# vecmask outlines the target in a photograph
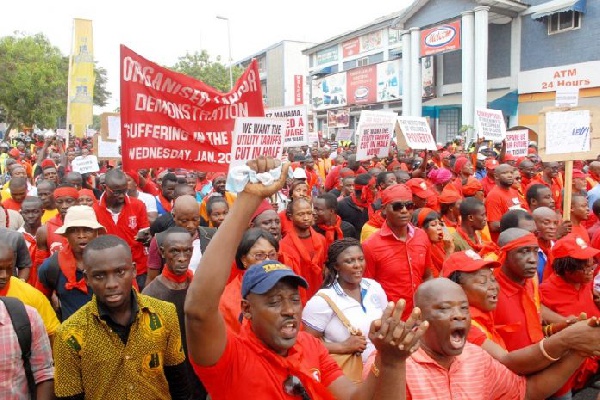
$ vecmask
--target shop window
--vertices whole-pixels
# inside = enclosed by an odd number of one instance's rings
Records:
[[[437,127],[437,142],[440,142],[444,144],[449,141],[453,141],[460,132],[461,118],[461,108],[450,108],[448,109],[443,109],[439,110],[438,122]]]
[[[369,65],[369,57],[364,57],[357,60],[357,67],[361,67]]]
[[[581,25],[581,13],[576,11],[567,11],[553,14],[548,17],[548,35],[559,33],[570,30],[579,29]]]
[[[266,72],[266,58],[264,57],[260,57],[262,58],[258,58],[258,68],[259,72]]]

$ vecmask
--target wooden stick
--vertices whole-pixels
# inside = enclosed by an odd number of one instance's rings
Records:
[[[573,161],[571,160],[565,162],[565,178],[564,183],[563,206],[563,221],[570,221],[571,204],[572,194],[573,170]]]

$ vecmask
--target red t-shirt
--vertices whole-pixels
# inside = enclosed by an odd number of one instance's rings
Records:
[[[586,313],[588,318],[593,316],[600,317],[600,311],[596,306],[593,300],[593,293],[592,291],[593,281],[583,285],[578,289],[573,285],[568,283],[562,278],[555,274],[549,278],[544,280],[539,289],[542,303],[553,311],[565,317],[572,316],[579,316],[582,311]]]
[[[253,398],[251,399],[289,400],[295,398],[286,394],[283,389],[283,383],[291,373],[290,369],[285,368],[286,364],[299,364],[300,371],[314,381],[315,385],[321,385],[323,390],[343,375],[339,366],[330,356],[322,342],[309,334],[299,331],[295,345],[288,352],[288,357],[283,357],[278,355],[259,341],[249,327],[245,324],[240,335],[236,335],[230,331],[227,332],[227,342],[224,352],[215,365],[208,367],[202,367],[190,360],[195,372],[211,395],[212,400],[222,400]],[[320,397],[311,397],[315,400]]]
[[[492,222],[499,222],[504,214],[508,212],[511,207],[520,206],[520,201],[518,192],[514,188],[504,189],[496,185],[490,192],[486,198],[485,203],[488,225]],[[499,233],[491,232],[492,241],[497,242]]]
[[[402,318],[406,318],[411,314],[413,306],[413,296],[418,286],[422,283],[426,270],[432,265],[431,252],[431,244],[426,233],[421,229],[410,226],[406,242],[396,238],[388,225],[384,223],[380,230],[372,235],[362,244],[366,261],[365,277],[374,279],[381,284],[390,301],[396,302],[401,298],[405,299],[407,305]]]
[[[503,273],[501,269],[497,269],[496,275],[500,288],[496,310],[494,312],[494,319],[497,331],[505,342],[507,351],[516,350],[538,342],[544,337],[542,329],[541,318],[541,313],[538,288],[534,280],[535,278],[526,279],[525,284],[522,286],[512,281]]]
[[[149,227],[149,223],[146,210],[144,203],[137,199],[126,196],[124,205],[120,213],[116,225],[113,219],[112,215],[108,210],[106,206],[106,199],[103,195],[99,202],[93,206],[99,223],[106,229],[106,233],[115,235],[121,238],[127,242],[131,248],[133,261],[136,263],[137,274],[139,275],[147,273],[147,256],[143,244],[135,240],[136,235],[140,229]]]
[[[10,209],[15,211],[20,212],[22,204],[17,202],[14,199],[10,198],[9,198],[3,201],[2,202],[2,206],[6,209]]]

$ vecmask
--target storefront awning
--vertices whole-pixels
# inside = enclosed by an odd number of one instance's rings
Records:
[[[487,94],[488,108],[502,111],[505,116],[512,116],[516,115],[518,106],[518,95],[516,91],[504,90],[499,90],[495,91],[489,91]],[[422,112],[423,116],[428,116],[432,118],[437,118],[440,110],[452,108],[462,108],[462,94],[453,94],[451,95],[435,98],[423,103]]]
[[[330,65],[319,70],[314,71],[311,75],[316,76],[331,74],[332,68]]]
[[[552,0],[545,3],[538,5],[530,7],[526,12],[531,14],[532,19],[538,20],[556,13],[564,12],[569,11],[577,11],[582,13],[586,13],[586,0]]]

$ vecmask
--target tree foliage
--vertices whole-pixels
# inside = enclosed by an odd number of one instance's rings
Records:
[[[187,75],[199,80],[212,87],[222,92],[228,92],[230,88],[229,67],[221,63],[220,57],[216,57],[216,61],[211,61],[210,56],[205,49],[200,52],[188,53],[184,56],[178,58],[178,62],[171,68],[176,71]],[[234,83],[243,74],[244,69],[238,66],[233,66],[232,73]]]
[[[16,32],[14,35],[0,38],[0,119],[8,123],[10,128],[17,126],[31,126],[36,125],[42,128],[56,128],[58,120],[66,115],[68,84],[68,70],[69,66],[68,57],[62,55],[59,49],[51,44],[43,34],[29,36]],[[107,77],[106,70],[95,65],[94,105],[105,106],[112,94],[106,90]]]

